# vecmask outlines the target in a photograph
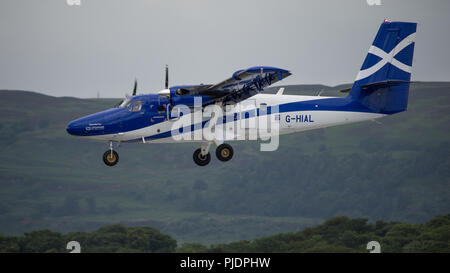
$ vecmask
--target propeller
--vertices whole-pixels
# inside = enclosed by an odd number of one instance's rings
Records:
[[[165,89],[159,91],[158,94],[162,96],[168,97],[170,99],[169,81],[169,71],[168,66],[166,63],[165,72]]]
[[[137,84],[137,79],[135,78],[133,90],[132,96],[135,96],[137,91],[137,87],[138,83]]]
[[[168,65],[166,63],[165,72],[165,89],[168,89],[169,87],[169,77],[168,73],[169,73]]]
[[[138,83],[136,78],[135,77],[133,89],[132,96],[135,96],[137,91]],[[121,101],[114,106],[116,108],[120,106],[124,100],[123,98]],[[127,98],[130,96],[127,94],[125,94],[125,98]]]
[[[169,87],[169,71],[168,66],[166,63],[165,72],[165,89],[168,89]],[[135,77],[133,89],[132,96],[135,96],[137,93],[138,82],[136,78]],[[114,106],[117,107],[122,104],[123,100]],[[127,93],[125,97],[128,98],[128,94]]]

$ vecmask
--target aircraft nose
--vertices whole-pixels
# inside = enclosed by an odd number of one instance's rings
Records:
[[[67,125],[66,130],[69,134],[77,136],[83,135],[83,132],[84,126],[82,126],[79,122],[73,121]]]
[[[128,112],[128,110],[120,108],[111,109],[89,115],[80,118],[72,121],[67,125],[66,130],[69,134],[76,136],[96,136],[105,134],[107,132],[116,132],[110,129],[112,128],[115,129],[116,127],[117,121],[123,114],[124,111]]]

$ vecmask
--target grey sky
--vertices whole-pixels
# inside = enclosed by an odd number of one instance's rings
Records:
[[[413,80],[450,80],[450,42],[450,0],[381,0],[382,6],[369,6],[365,0],[268,0],[166,0],[162,1],[142,0],[81,0],[81,6],[68,6],[65,0],[0,0],[0,89],[32,90],[57,96],[95,97],[99,91],[102,97],[120,97],[131,90],[135,76],[139,79],[139,93],[156,92],[164,87],[164,64],[170,64],[170,85],[181,84],[216,83],[228,77],[236,70],[256,65],[276,66],[290,70],[294,75],[278,84],[320,83],[334,85],[353,81],[381,22],[386,18],[394,20],[414,21],[419,23],[413,72]]]

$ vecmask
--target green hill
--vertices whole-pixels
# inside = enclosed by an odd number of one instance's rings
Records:
[[[378,221],[373,224],[367,223],[367,219],[351,219],[347,217],[335,217],[318,226],[307,228],[300,232],[279,234],[250,241],[246,240],[224,244],[219,244],[208,247],[196,243],[186,244],[178,248],[176,252],[187,253],[282,253],[367,253],[373,248],[367,249],[368,243],[374,241],[380,243],[380,252],[393,253],[450,253],[450,214],[437,216],[424,224],[418,224]]]
[[[108,224],[150,225],[172,236],[179,242],[200,242],[204,244],[252,239],[283,232],[293,232],[321,223],[326,219],[341,215],[367,218],[371,220],[423,222],[438,214],[448,213],[450,209],[450,158],[450,83],[417,83],[412,87],[408,111],[381,119],[381,124],[368,122],[324,129],[280,137],[280,149],[274,152],[260,152],[258,142],[234,142],[235,158],[226,164],[214,159],[206,168],[197,167],[192,160],[192,152],[197,148],[197,144],[125,144],[118,149],[121,160],[114,168],[105,167],[100,157],[107,148],[107,143],[91,141],[66,135],[65,127],[68,122],[78,117],[108,108],[117,103],[120,99],[95,99],[57,98],[26,91],[0,91],[0,217],[0,233],[17,234],[38,229],[50,229],[60,232],[93,230]],[[337,90],[348,85],[332,88],[316,85],[312,86],[288,86],[285,94],[316,94],[324,88],[322,95],[343,96]],[[269,92],[274,92],[279,88],[272,88]]]

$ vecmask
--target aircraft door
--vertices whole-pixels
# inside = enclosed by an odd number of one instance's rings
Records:
[[[173,105],[169,103],[167,106],[167,110],[166,114],[167,120],[171,121],[175,121],[179,119],[183,114],[184,111],[185,114],[186,110],[182,111],[182,106],[178,105]]]
[[[168,100],[164,98],[165,99],[161,99],[161,97],[159,100],[151,102],[150,107],[152,114],[151,122],[154,123],[154,122],[158,123],[163,121],[166,120],[168,103]]]

